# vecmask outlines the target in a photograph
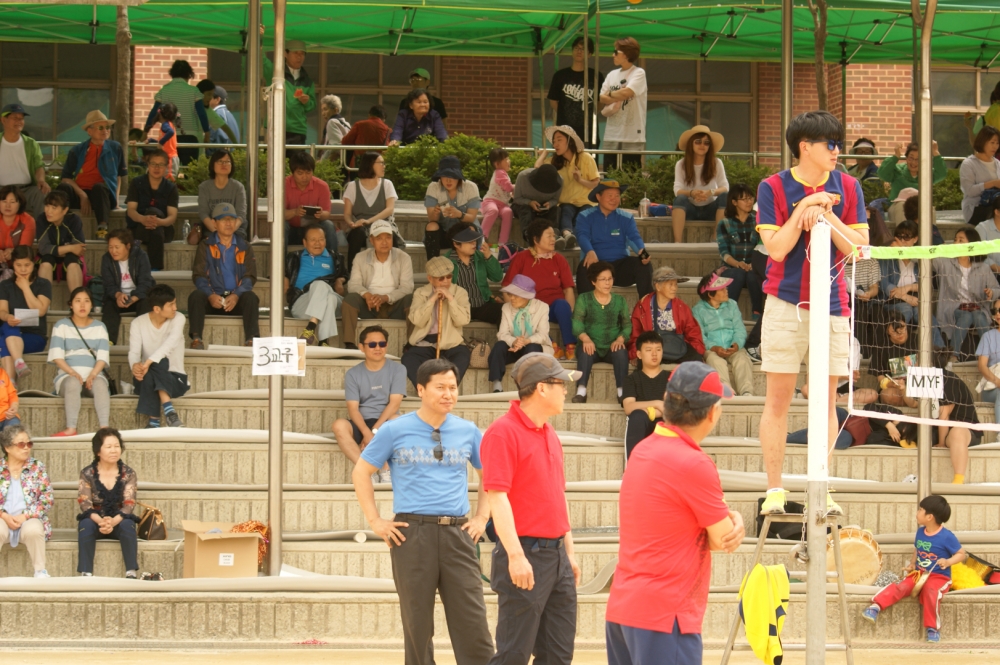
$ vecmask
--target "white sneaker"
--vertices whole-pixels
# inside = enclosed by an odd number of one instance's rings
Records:
[[[34,574],[34,578],[50,578],[50,576],[47,572],[47,570],[43,569],[44,570],[35,571]]]
[[[381,482],[380,477],[378,470],[371,475],[371,478],[373,485],[377,485]]]

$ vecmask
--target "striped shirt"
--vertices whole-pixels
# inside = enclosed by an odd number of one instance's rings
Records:
[[[198,134],[202,127],[195,106],[196,102],[203,101],[204,95],[198,88],[190,84],[185,79],[175,78],[166,84],[156,93],[154,98],[156,102],[167,103],[173,103],[177,108],[179,116],[175,124],[179,134]]]
[[[88,344],[96,355],[98,360],[103,361],[107,366],[110,362],[109,351],[110,346],[108,332],[103,322],[95,320],[88,325],[80,328],[78,333],[70,318],[63,318],[56,322],[52,331],[49,345],[48,362],[53,363],[57,360],[63,360],[85,379],[96,365],[96,361],[87,348]],[[54,385],[57,393],[62,380],[68,375],[60,368],[54,380]]]

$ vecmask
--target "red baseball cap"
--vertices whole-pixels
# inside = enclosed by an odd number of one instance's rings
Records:
[[[683,396],[692,408],[702,408],[710,406],[722,399],[729,399],[733,397],[733,393],[730,388],[723,383],[718,373],[711,366],[699,361],[683,362],[675,368],[669,377],[666,392]]]

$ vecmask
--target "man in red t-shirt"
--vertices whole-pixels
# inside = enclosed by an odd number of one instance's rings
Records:
[[[498,594],[499,614],[496,635],[496,653],[490,665],[526,665],[531,657],[548,665],[570,665],[573,659],[577,608],[576,586],[580,580],[580,570],[575,560],[566,500],[562,445],[547,419],[563,412],[568,382],[578,380],[580,373],[564,369],[556,359],[543,353],[530,353],[519,359],[510,372],[518,388],[520,401],[512,401],[509,412],[494,422],[485,433],[479,450],[483,468],[483,488],[487,491],[494,526],[500,541],[493,552],[491,588]]]
[[[703,362],[680,363],[668,380],[663,412],[666,423],[657,425],[653,434],[633,449],[622,481],[619,499],[619,558],[606,611],[606,641],[609,665],[625,665],[664,662],[664,654],[674,654],[668,661],[677,665],[702,664],[702,623],[708,601],[712,551],[735,552],[745,535],[741,513],[729,510],[724,499],[718,472],[710,457],[698,445],[712,431],[722,415],[721,400],[733,397],[731,390],[722,383],[718,373]]]

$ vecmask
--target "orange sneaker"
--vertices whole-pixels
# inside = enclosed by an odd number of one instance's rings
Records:
[[[564,359],[570,361],[575,360],[575,350],[576,344],[567,344],[565,347],[565,355]]]
[[[557,360],[561,360],[565,358],[565,354],[562,347],[557,344],[553,343],[554,352],[554,356]]]

